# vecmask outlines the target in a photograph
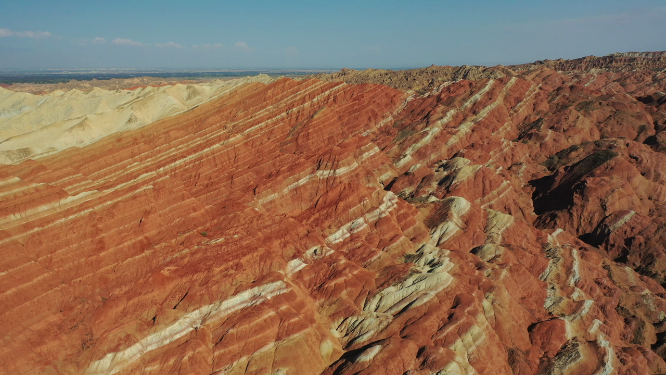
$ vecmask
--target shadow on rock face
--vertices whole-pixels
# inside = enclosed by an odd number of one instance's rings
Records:
[[[530,185],[534,187],[533,200],[536,215],[541,215],[551,211],[557,211],[569,208],[573,205],[575,192],[582,187],[581,184],[585,184],[584,178],[593,171],[618,155],[615,151],[606,149],[595,152],[576,163],[559,170],[552,175],[530,181]]]

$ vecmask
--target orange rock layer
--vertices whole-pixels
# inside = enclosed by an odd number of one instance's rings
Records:
[[[666,295],[662,285],[666,269],[662,239],[666,157],[661,151],[666,118],[658,74],[646,73],[653,83],[632,83],[636,75],[607,73],[571,76],[543,68],[517,77],[447,82],[421,95],[381,85],[282,79],[270,84],[250,83],[192,110],[133,131],[113,135],[82,149],[72,148],[50,156],[0,168],[0,372],[10,374],[548,374],[644,374],[665,372]]]

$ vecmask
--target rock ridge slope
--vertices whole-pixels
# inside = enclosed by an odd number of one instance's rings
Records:
[[[0,372],[35,374],[483,374],[666,374],[666,303],[663,225],[666,178],[663,132],[666,126],[663,96],[665,73],[651,71],[567,73],[540,67],[518,75],[477,76],[400,89],[374,83],[351,84],[314,79],[243,83],[190,110],[134,129],[115,133],[87,145],[0,167],[0,305],[8,307],[0,312]]]

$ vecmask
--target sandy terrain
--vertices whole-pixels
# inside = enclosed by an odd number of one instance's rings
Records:
[[[86,93],[79,90],[55,91],[46,95],[35,95],[28,93],[16,92],[0,88],[0,164],[16,163],[28,158],[72,147],[80,147],[94,142],[108,135],[121,131],[140,128],[159,119],[185,111],[219,96],[240,85],[250,82],[269,82],[273,80],[265,74],[254,77],[222,81],[218,80],[199,84],[181,84],[159,87],[148,86],[132,90],[106,90],[96,87]]]

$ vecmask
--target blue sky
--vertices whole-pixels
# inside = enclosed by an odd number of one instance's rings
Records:
[[[434,65],[506,65],[543,59],[574,58],[589,55],[603,55],[615,52],[666,50],[666,0],[490,1],[361,1],[171,1],[82,1],[2,0],[0,7],[0,68],[206,68],[408,68]]]

